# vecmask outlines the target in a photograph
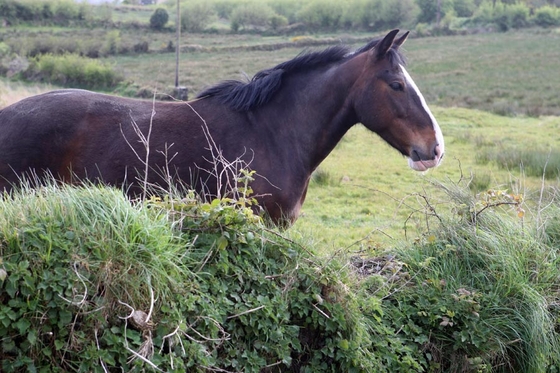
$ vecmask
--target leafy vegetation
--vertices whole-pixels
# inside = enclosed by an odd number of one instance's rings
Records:
[[[407,349],[389,348],[386,343],[399,346],[393,330],[360,314],[360,299],[351,295],[350,273],[336,260],[320,260],[299,244],[265,228],[249,209],[232,200],[216,200],[209,204],[200,204],[194,197],[161,201],[154,199],[144,204],[132,205],[119,191],[96,187],[79,188],[49,186],[40,189],[26,190],[12,197],[4,195],[0,202],[0,233],[0,326],[2,370],[8,372],[35,370],[64,371],[105,371],[117,366],[132,372],[148,368],[167,371],[203,371],[223,369],[248,372],[297,370],[303,372],[384,371],[385,359],[388,367],[403,366],[417,367]],[[381,313],[381,309],[370,302],[368,311]]]
[[[162,30],[168,21],[169,20],[169,16],[166,10],[162,8],[157,8],[150,18],[150,27],[157,30]]]
[[[426,0],[348,0],[344,1],[316,0],[307,3],[291,0],[248,0],[244,1],[230,0],[210,0],[202,2],[183,1],[182,7],[191,11],[182,11],[182,27],[193,32],[227,30],[235,32],[252,30],[274,32],[290,32],[290,25],[297,25],[296,30],[317,31],[336,31],[345,30],[380,31],[390,27],[416,28],[424,33],[456,33],[467,29],[494,28],[502,30],[532,26],[550,27],[560,25],[559,2],[543,2],[532,0],[515,1],[509,0],[486,1],[463,0],[445,0],[437,2]],[[12,24],[57,25],[64,26],[81,25],[86,26],[97,25],[127,27],[154,27],[155,15],[159,16],[157,29],[163,29],[167,21],[163,23],[163,10],[175,20],[176,0],[168,0],[165,4],[167,9],[133,6],[129,5],[114,7],[108,5],[96,6],[66,0],[46,1],[14,0],[1,0],[0,10],[5,22]],[[130,13],[137,13],[131,18]],[[218,15],[219,19],[215,17],[208,15]]]
[[[456,372],[556,372],[560,366],[558,325],[555,301],[558,295],[557,270],[557,247],[542,244],[544,232],[537,231],[531,226],[523,227],[524,210],[520,210],[521,196],[497,191],[483,192],[477,199],[457,186],[447,187],[447,195],[452,199],[456,214],[449,220],[435,212],[434,216],[440,219],[437,229],[432,230],[425,240],[413,247],[405,246],[398,251],[397,258],[405,263],[411,282],[391,298],[392,309],[404,334],[417,341],[422,341],[428,366],[435,371]],[[508,210],[499,211],[501,205],[512,208],[513,216],[510,220],[504,217]]]
[[[71,54],[67,54],[59,56],[46,54],[36,57],[30,61],[30,66],[25,70],[24,75],[28,80],[57,84],[59,85],[93,89],[109,89],[115,87],[118,82],[122,79],[111,67],[98,60]]]
[[[36,189],[25,188],[0,200],[0,354],[4,372],[43,371],[107,371],[112,369],[202,372],[216,370],[252,372],[270,371],[329,372],[471,372],[556,372],[559,366],[558,315],[554,306],[559,284],[557,256],[559,209],[542,211],[546,229],[522,226],[522,196],[496,191],[473,198],[471,192],[455,185],[444,188],[454,213],[441,215],[435,209],[425,218],[436,221],[420,240],[393,250],[346,251],[335,256],[317,257],[305,246],[265,227],[242,200],[223,199],[201,204],[192,193],[178,200],[153,198],[133,205],[119,191],[95,186],[77,187],[49,185]],[[506,210],[514,207],[515,218]]]

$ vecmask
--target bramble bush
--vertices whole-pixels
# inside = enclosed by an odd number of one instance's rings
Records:
[[[226,199],[203,203],[190,194],[179,200],[153,198],[145,203],[131,204],[120,191],[99,187],[78,188],[50,185],[33,190],[25,190],[12,196],[4,195],[0,202],[0,353],[2,372],[44,371],[80,371],[101,372],[119,368],[128,371],[156,370],[190,372],[218,371],[269,372],[295,371],[304,372],[334,372],[415,371],[418,367],[393,330],[382,322],[380,301],[374,297],[360,300],[351,288],[351,273],[337,259],[323,260],[314,256],[299,244],[266,227],[245,203]]]
[[[268,227],[251,211],[252,199],[243,192],[237,200],[225,198],[202,203],[191,191],[176,199],[153,197],[146,201],[128,201],[120,190],[96,186],[73,187],[48,184],[36,189],[26,188],[0,198],[0,356],[2,372],[47,371],[107,372],[113,370],[191,372],[223,371],[249,372],[558,372],[560,363],[559,312],[556,306],[559,286],[558,259],[560,208],[541,213],[544,229],[533,230],[524,223],[523,197],[494,189],[475,196],[466,188],[444,186],[452,214],[440,216],[431,204],[422,220],[430,220],[431,230],[414,242],[389,250],[372,249],[358,253],[319,258],[301,244]]]

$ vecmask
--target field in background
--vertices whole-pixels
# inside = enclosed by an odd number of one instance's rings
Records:
[[[512,152],[536,149],[553,154],[560,149],[560,100],[557,89],[560,85],[557,63],[560,59],[560,31],[533,31],[426,38],[410,38],[404,50],[409,62],[409,70],[432,107],[446,138],[446,157],[442,166],[425,174],[413,172],[399,154],[361,126],[352,129],[321,167],[310,187],[302,216],[289,233],[296,235],[312,236],[327,252],[356,243],[370,245],[392,245],[396,239],[406,238],[415,239],[425,226],[424,215],[428,207],[423,196],[431,196],[430,202],[440,214],[446,213],[447,204],[438,204],[439,192],[434,183],[472,180],[474,193],[490,188],[505,189],[525,195],[529,204],[538,202],[541,178],[524,176],[524,167],[499,168],[493,160],[481,163],[480,154],[507,148]],[[205,35],[184,35],[183,47],[189,51],[181,54],[180,82],[189,88],[191,98],[203,88],[224,79],[241,79],[244,73],[251,76],[259,70],[273,66],[295,56],[305,48],[294,43],[293,47],[273,48],[257,47],[292,42],[288,37],[263,37],[256,35]],[[150,91],[163,91],[174,84],[175,54],[154,52],[148,54],[105,58],[130,81]],[[0,105],[5,105],[18,99],[50,88],[32,87],[3,81],[0,85]],[[150,44],[150,51],[161,50],[173,38],[172,34],[157,34]],[[547,185],[558,187],[558,178],[546,180]],[[456,107],[465,107],[496,112],[507,116]],[[339,36],[348,39],[365,37],[360,34]],[[316,35],[308,38],[320,39],[336,35]]]
[[[357,247],[395,245],[395,239],[416,240],[427,229],[426,216],[432,206],[440,216],[451,213],[448,199],[437,185],[470,182],[473,193],[484,192],[489,189],[506,190],[512,193],[525,195],[527,213],[524,219],[531,219],[535,206],[539,203],[542,179],[525,175],[524,166],[507,169],[500,168],[495,162],[481,163],[478,156],[487,150],[516,149],[520,151],[541,149],[546,152],[560,149],[560,117],[521,118],[511,118],[470,109],[433,107],[433,111],[444,133],[446,144],[445,160],[439,168],[423,173],[419,173],[409,169],[405,159],[376,136],[361,126],[354,127],[320,167],[316,181],[311,183],[302,216],[296,223],[295,230],[310,234],[328,251],[357,243]],[[545,181],[546,189],[559,186],[558,179]],[[505,210],[515,216],[516,210]]]
[[[421,38],[411,38],[403,47],[408,60],[408,69],[430,104],[475,108],[506,115],[560,115],[560,97],[557,89],[560,85],[560,76],[557,72],[557,63],[560,59],[560,29],[545,30],[540,29],[516,32]],[[304,50],[325,48],[300,46],[293,42],[294,38],[283,36],[266,37],[255,35],[208,35],[184,35],[182,45],[190,51],[182,53],[180,63],[180,83],[190,89],[192,95],[209,85],[224,79],[243,79],[242,73],[252,76],[256,72],[292,58]],[[117,56],[108,58],[128,79],[148,88],[160,89],[174,85],[175,69],[175,53],[159,53],[141,56]],[[363,45],[365,38],[379,36],[362,34],[349,35],[327,35],[305,36],[310,39],[339,39],[358,47]],[[162,49],[167,40],[173,41],[173,35],[159,35],[159,44],[152,47]],[[294,47],[274,50],[269,46],[292,42]],[[361,41],[352,44],[353,38]]]
[[[376,136],[359,126],[351,130],[316,174],[317,181],[311,184],[302,215],[292,232],[310,233],[328,251],[358,242],[368,245],[386,245],[405,237],[413,240],[425,226],[423,215],[427,207],[423,196],[438,197],[439,193],[432,183],[474,179],[471,183],[474,193],[489,188],[504,189],[526,195],[529,201],[534,200],[541,187],[541,178],[525,176],[524,167],[500,169],[495,162],[483,163],[477,158],[482,152],[503,149],[552,151],[560,149],[560,117],[544,115],[560,115],[560,97],[554,88],[560,86],[560,74],[556,74],[556,61],[560,60],[560,50],[554,46],[560,44],[560,33],[556,31],[537,31],[428,38],[412,38],[404,45],[409,64],[408,68],[431,106],[439,105],[434,110],[446,138],[447,154],[443,166],[424,174],[409,170],[405,160]],[[191,96],[204,87],[224,79],[242,79],[245,72],[249,77],[258,71],[294,57],[305,48],[297,47],[274,50],[241,50],[242,46],[267,45],[286,41],[279,37],[262,37],[254,35],[234,35],[220,42],[213,36],[187,37],[188,43],[215,48],[215,51],[192,51],[181,56],[181,82],[190,88]],[[174,55],[160,54],[140,60],[130,57],[117,57],[109,59],[134,81],[165,87],[174,75]],[[446,206],[435,206],[439,213],[445,213]],[[548,180],[548,185],[557,185],[557,180]],[[492,111],[501,115],[494,115],[479,110]],[[476,108],[471,110],[450,107]],[[353,37],[364,38],[362,33]],[[145,70],[151,65],[150,74]]]

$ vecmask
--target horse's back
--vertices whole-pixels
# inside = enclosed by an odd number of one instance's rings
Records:
[[[25,175],[29,173],[40,173],[47,172],[57,176],[63,176],[70,171],[62,169],[68,166],[73,148],[78,145],[76,141],[87,124],[87,117],[91,111],[91,106],[104,95],[82,90],[67,89],[49,92],[24,99],[9,106],[0,111],[0,189],[11,190],[11,185],[18,182]],[[92,135],[90,127],[88,136]]]

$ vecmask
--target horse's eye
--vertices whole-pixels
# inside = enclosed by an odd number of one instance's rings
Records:
[[[403,91],[404,89],[404,87],[402,83],[400,82],[393,82],[388,85],[394,90],[397,91]]]

